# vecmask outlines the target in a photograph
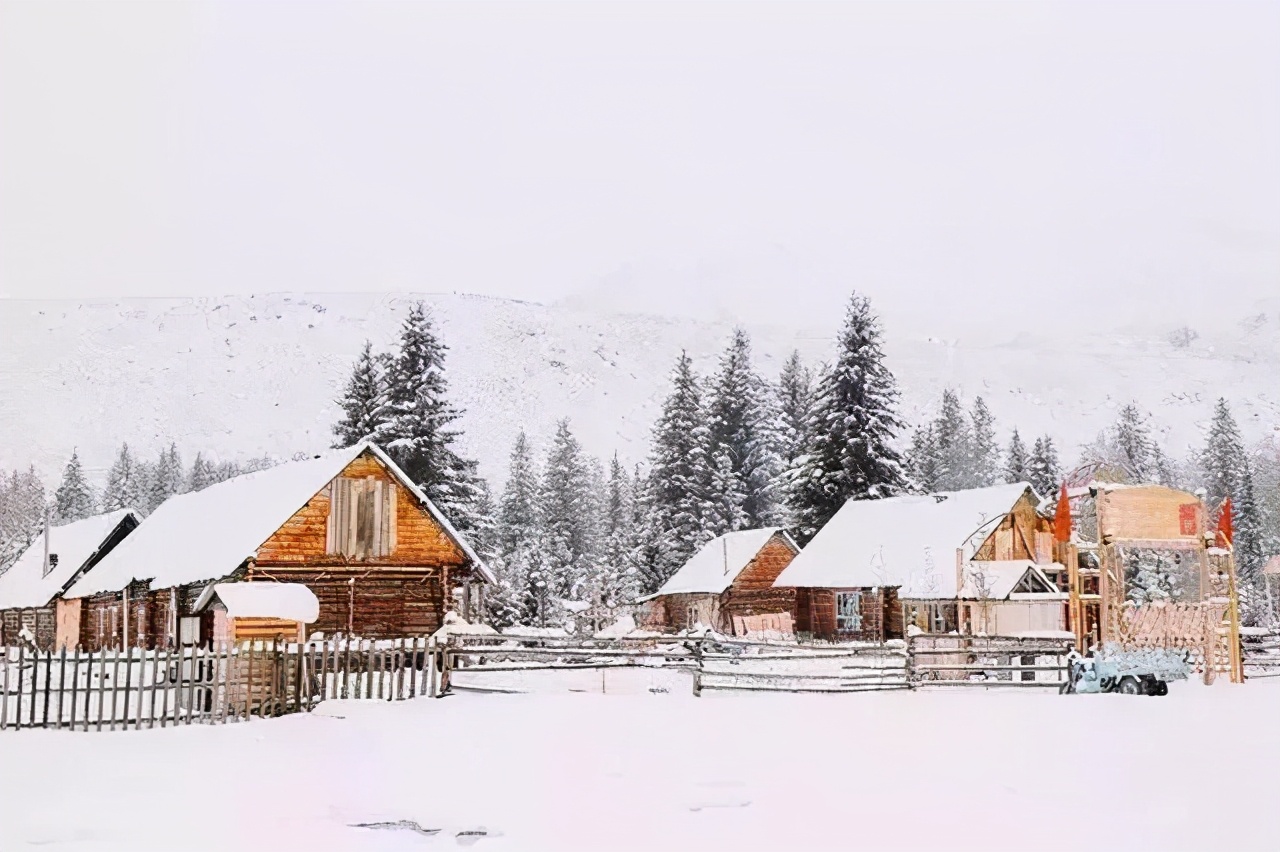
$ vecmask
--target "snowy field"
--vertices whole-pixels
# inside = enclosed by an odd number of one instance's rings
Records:
[[[392,704],[329,702],[315,713],[236,725],[93,734],[35,730],[0,733],[0,848],[123,852],[245,849],[359,852],[378,850],[679,850],[882,849],[1065,850],[1069,849],[1272,850],[1280,847],[1274,780],[1280,757],[1280,683],[1204,686],[1182,682],[1165,698],[975,690],[846,695],[670,694],[464,694]]]

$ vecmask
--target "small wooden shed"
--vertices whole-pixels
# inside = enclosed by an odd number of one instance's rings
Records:
[[[313,624],[319,616],[319,602],[315,594],[305,585],[298,583],[268,582],[212,583],[203,592],[194,607],[194,615],[208,618],[210,639],[215,646],[249,640],[271,640],[279,638],[291,642],[303,642],[307,637],[307,625]]]
[[[685,630],[703,626],[732,636],[752,632],[756,623],[765,624],[760,616],[784,616],[785,621],[792,620],[795,598],[794,589],[776,587],[774,582],[799,551],[799,547],[785,530],[777,527],[727,533],[707,543],[653,594],[638,600],[644,605],[643,626],[654,629]]]

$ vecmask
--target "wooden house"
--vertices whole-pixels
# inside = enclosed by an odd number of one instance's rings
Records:
[[[59,644],[59,614],[65,615],[66,607],[60,602],[67,589],[90,571],[138,526],[140,518],[133,510],[125,509],[49,528],[0,577],[0,646],[18,642],[24,629],[39,650],[55,649]],[[74,647],[77,641],[73,638],[69,646]]]
[[[899,639],[913,624],[918,631],[938,633],[1060,633],[1066,630],[1067,594],[1057,584],[1065,569],[1053,563],[1052,524],[1038,512],[1040,500],[1029,485],[1023,483],[963,491],[846,502],[775,582],[797,589],[797,630],[824,639]]]
[[[646,606],[641,619],[645,627],[678,631],[704,626],[728,635],[740,635],[751,630],[751,626],[758,616],[791,614],[794,606],[794,590],[776,587],[774,582],[799,551],[799,547],[785,531],[778,527],[727,533],[707,543],[653,594],[639,600]]]
[[[437,629],[457,597],[468,621],[483,610],[483,588],[493,577],[478,555],[425,495],[379,447],[363,444],[248,474],[166,501],[93,571],[69,588],[65,597],[78,600],[71,617],[86,648],[129,646],[159,647],[212,642],[210,621],[195,610],[208,585],[231,581],[300,583],[310,588],[320,603],[313,631],[371,638],[390,638],[428,634]]]
[[[315,623],[319,615],[319,600],[307,586],[297,583],[218,583],[207,586],[194,606],[194,614],[209,621],[208,631],[215,646],[249,640],[271,640],[279,638],[293,643],[306,640],[308,625]]]

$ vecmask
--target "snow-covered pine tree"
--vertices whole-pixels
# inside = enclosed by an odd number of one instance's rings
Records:
[[[145,472],[139,467],[126,442],[121,447],[109,471],[102,497],[102,512],[112,512],[126,508],[133,508],[140,512],[146,511],[145,501],[139,501],[140,496],[144,498],[147,486]]]
[[[655,507],[654,488],[651,478],[637,464],[632,477],[632,523],[630,553],[630,562],[634,568],[638,595],[655,592],[669,576],[668,560],[663,523],[658,517]]]
[[[633,485],[616,452],[610,463],[602,510],[603,521],[602,526],[603,543],[598,582],[601,604],[609,610],[631,601],[636,597],[637,577],[632,558],[635,514]]]
[[[561,600],[582,600],[598,552],[599,512],[588,459],[571,431],[568,419],[559,421],[547,457],[538,498],[538,512],[541,556],[545,560],[552,595]]]
[[[646,527],[653,549],[654,562],[645,580],[645,592],[653,591],[683,564],[710,536],[704,528],[704,519],[707,510],[710,468],[706,455],[708,432],[698,381],[687,353],[682,352],[673,371],[671,388],[654,429],[651,451],[651,467],[648,479],[648,521]]]
[[[1035,441],[1028,465],[1028,471],[1031,484],[1042,497],[1055,494],[1062,480],[1062,474],[1056,448],[1051,436],[1046,434]]]
[[[92,489],[87,480],[77,452],[73,448],[73,453],[64,470],[62,481],[55,493],[55,513],[57,521],[65,523],[93,516],[96,512],[96,502]]]
[[[343,417],[333,428],[335,439],[334,448],[346,448],[373,437],[380,424],[380,415],[384,410],[384,380],[382,368],[386,361],[374,356],[371,342],[366,341],[353,367],[342,396],[337,402],[343,411]]]
[[[182,493],[186,484],[186,477],[179,452],[175,444],[171,443],[168,449],[162,449],[154,465],[150,468],[147,480],[148,488],[146,513],[153,512],[168,499],[173,496]]]
[[[1000,451],[997,444],[994,418],[982,397],[976,396],[970,414],[972,442],[972,487],[983,487],[996,484],[1001,481]]]
[[[1226,398],[1221,398],[1216,404],[1205,447],[1200,456],[1200,465],[1203,472],[1210,506],[1216,509],[1228,495],[1232,498],[1235,530],[1233,546],[1238,577],[1242,585],[1257,586],[1263,561],[1267,555],[1264,551],[1265,532],[1262,526],[1251,464],[1239,429]]]
[[[510,456],[507,481],[498,505],[498,520],[495,538],[500,561],[499,586],[506,587],[519,608],[518,621],[525,623],[537,623],[548,590],[539,571],[537,543],[539,534],[538,510],[539,474],[526,433],[522,430],[517,438]],[[505,617],[491,608],[491,615],[498,618]],[[499,599],[493,606],[503,607],[506,603]],[[501,591],[498,598],[507,595],[508,591]]]
[[[1124,466],[1134,480],[1138,482],[1147,482],[1153,478],[1152,458],[1155,447],[1148,421],[1150,416],[1140,410],[1136,403],[1131,402],[1121,408],[1114,430],[1115,445],[1119,463]]]
[[[752,526],[744,508],[745,496],[741,488],[741,481],[734,471],[732,461],[727,453],[721,452],[714,457],[709,489],[711,497],[704,518],[704,528],[710,538],[729,532],[745,529]]]
[[[44,485],[36,474],[33,466],[24,472],[13,471],[6,477],[0,477],[0,571],[6,569],[36,538],[43,526],[47,498]]]
[[[964,412],[958,393],[949,388],[944,390],[939,413],[933,424],[934,439],[937,459],[937,483],[934,489],[942,491],[954,491],[970,488],[975,484],[974,467],[974,438],[969,421]]]
[[[938,450],[934,424],[930,422],[917,427],[913,432],[911,444],[907,456],[912,488],[921,493],[929,493],[939,490],[939,465]]]
[[[721,455],[726,456],[733,483],[721,481],[731,492],[712,491],[710,499],[721,506],[731,493],[741,500],[739,507],[746,526],[752,528],[775,525],[780,515],[778,497],[774,489],[780,466],[773,425],[772,399],[764,382],[752,367],[750,338],[741,328],[734,330],[732,338],[721,359],[718,373],[712,378],[707,396],[708,443],[707,458],[717,459]]]
[[[213,462],[205,458],[202,453],[198,451],[188,476],[186,490],[190,492],[200,491],[219,481],[217,467]]]
[[[879,322],[866,298],[855,293],[851,298],[843,327],[838,338],[836,364],[823,375],[816,391],[810,423],[811,444],[794,478],[799,536],[807,542],[848,499],[874,499],[895,495],[904,489],[906,481],[902,461],[894,442],[903,425],[897,414],[899,392],[894,377],[884,364]]]
[[[1025,445],[1017,429],[1014,428],[1006,453],[1004,469],[1004,478],[1006,482],[1011,483],[1026,482],[1030,481],[1029,461]]]
[[[447,400],[448,385],[444,370],[446,347],[436,335],[431,317],[423,303],[413,305],[402,327],[398,350],[387,371],[384,400],[376,415],[375,439],[407,474],[464,535],[472,533],[481,523],[477,508],[481,493],[476,463],[461,456],[456,446],[461,433],[452,426],[462,413]]]
[[[776,433],[780,460],[779,482],[776,490],[785,506],[788,524],[793,523],[791,481],[810,443],[809,427],[813,397],[813,374],[801,359],[798,351],[793,351],[783,366],[779,378],[776,403],[777,421]]]

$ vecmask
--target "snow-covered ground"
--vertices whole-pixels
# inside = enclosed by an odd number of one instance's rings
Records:
[[[1062,849],[1259,850],[1280,848],[1273,781],[1280,754],[1280,684],[1254,683],[1242,687],[1177,683],[1167,698],[976,690],[822,696],[772,695],[458,695],[393,704],[330,702],[313,714],[235,725],[107,734],[27,731],[0,733],[0,848],[127,852],[246,849],[352,852],[473,848],[480,850],[842,850],[851,849],[1058,850]]]

